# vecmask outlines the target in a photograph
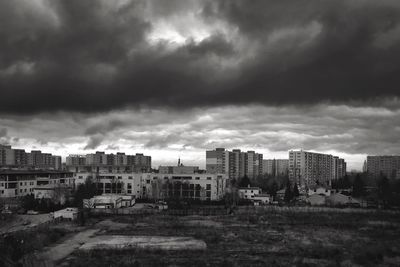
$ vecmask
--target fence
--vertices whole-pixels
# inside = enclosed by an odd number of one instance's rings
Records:
[[[400,210],[391,210],[375,209],[353,208],[345,208],[323,207],[317,207],[307,206],[303,207],[295,206],[239,206],[235,212],[240,214],[243,213],[253,212],[256,213],[261,213],[292,212],[316,213],[324,213],[322,212],[331,213],[357,213],[361,214],[376,213],[400,214]]]

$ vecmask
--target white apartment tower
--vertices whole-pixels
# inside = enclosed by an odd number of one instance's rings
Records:
[[[296,182],[302,187],[311,187],[317,184],[323,185],[327,186],[330,185],[332,180],[342,177],[346,172],[346,164],[344,160],[334,156],[327,154],[317,153],[300,150],[301,151],[289,151],[289,178],[292,182]]]
[[[218,173],[227,175],[230,179],[238,179],[246,175],[250,178],[253,178],[261,174],[262,174],[263,160],[263,154],[255,153],[254,151],[242,152],[238,148],[231,151],[226,150],[223,148],[217,148],[214,150],[206,151],[206,169],[207,173],[211,173],[215,174]]]

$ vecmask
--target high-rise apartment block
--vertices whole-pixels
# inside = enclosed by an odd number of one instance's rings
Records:
[[[62,166],[61,163],[61,156],[56,156],[49,153],[43,153],[39,150],[33,150],[29,153],[22,149],[14,149],[9,145],[0,145],[0,166],[4,168],[20,168],[39,169],[60,170]]]
[[[383,176],[389,179],[400,179],[400,156],[368,156],[367,159],[366,166],[366,170],[368,174],[368,177],[375,179],[376,179]]]
[[[238,179],[244,176],[248,176],[249,178],[253,178],[261,174],[262,174],[262,163],[263,155],[257,153],[253,151],[241,152],[238,148],[231,151],[226,150],[223,148],[217,148],[214,150],[206,151],[206,169],[207,173],[218,173],[227,175],[230,179]]]
[[[332,180],[340,178],[344,176],[346,172],[346,163],[343,159],[327,154],[317,153],[300,150],[301,151],[289,151],[289,177],[290,181],[297,183],[302,187],[309,187],[317,185],[315,184],[326,185],[330,185]]]
[[[110,172],[114,171],[117,172],[147,172],[151,171],[151,156],[146,156],[142,154],[138,153],[135,155],[127,155],[124,153],[119,152],[116,154],[106,154],[105,152],[101,152],[97,151],[96,153],[84,155],[69,155],[66,159],[66,165],[68,170],[75,172],[92,172],[90,171],[99,172],[105,171]]]
[[[288,159],[265,159],[267,160],[263,160],[263,169],[262,173],[274,176],[283,176],[288,175],[289,161]]]

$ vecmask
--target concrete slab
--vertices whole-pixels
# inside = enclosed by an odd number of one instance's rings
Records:
[[[191,237],[184,237],[162,236],[134,236],[112,235],[103,235],[94,237],[80,247],[80,249],[84,250],[101,249],[133,249],[135,248],[153,250],[205,250],[207,246],[204,241],[195,239]]]

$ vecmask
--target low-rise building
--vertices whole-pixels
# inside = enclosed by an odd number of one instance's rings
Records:
[[[258,195],[254,195],[253,200],[253,201],[260,202],[262,204],[267,204],[271,203],[271,199],[270,195],[266,194],[256,194]]]
[[[238,188],[239,197],[243,199],[247,199],[251,200],[254,199],[255,196],[261,194],[261,188],[257,187],[251,187],[250,186],[246,187]]]
[[[91,179],[97,186],[98,194],[123,194],[132,195],[136,198],[151,199],[167,199],[176,198],[187,199],[208,200],[212,201],[222,199],[225,194],[227,177],[224,175],[201,173],[188,174],[172,173],[163,174],[161,173],[76,173],[75,176],[77,185],[84,183],[87,179]]]
[[[319,195],[330,196],[330,195],[335,193],[335,190],[325,187],[320,186],[316,186],[316,187],[309,188],[307,192],[308,196],[314,195],[315,194]]]
[[[7,170],[5,171],[0,171],[0,197],[21,197],[26,195],[33,194],[35,189],[42,186],[50,186],[54,187],[63,186],[67,186],[74,187],[74,178],[73,174],[69,172],[57,171],[36,171],[20,170],[16,171],[12,170]]]
[[[135,203],[135,199],[132,195],[110,194],[103,194],[105,195],[101,195],[95,196],[90,199],[85,199],[83,202],[83,207],[86,208],[93,208],[108,209],[119,208],[130,207],[134,205]]]
[[[65,219],[69,220],[74,221],[78,218],[78,210],[77,208],[73,208],[69,207],[69,208],[62,209],[54,212],[53,214],[53,218],[55,219],[59,218],[61,219]]]

